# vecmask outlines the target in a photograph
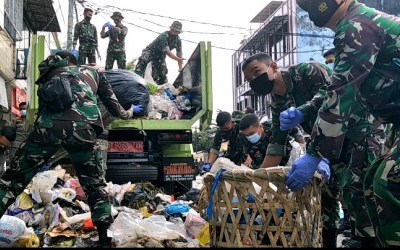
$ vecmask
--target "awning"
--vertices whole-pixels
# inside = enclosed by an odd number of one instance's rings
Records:
[[[61,32],[56,13],[53,7],[53,0],[24,0],[24,20],[35,35],[38,31],[51,32]]]
[[[258,13],[250,22],[253,23],[262,23],[270,17],[284,2],[282,1],[271,1],[271,2],[267,4],[267,6]]]
[[[241,51],[247,50],[253,47],[253,45],[259,43],[260,40],[265,39],[276,32],[276,30],[279,30],[284,24],[288,22],[288,15],[283,15],[281,16],[276,16],[262,26],[259,30],[254,33],[252,37],[249,38],[246,43],[242,45],[242,47],[238,50],[243,50]]]

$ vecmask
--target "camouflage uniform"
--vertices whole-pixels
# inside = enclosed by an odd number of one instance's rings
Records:
[[[161,85],[168,82],[167,77],[168,71],[166,65],[166,52],[171,50],[176,49],[178,57],[182,57],[182,44],[179,35],[175,36],[170,34],[168,30],[159,35],[156,39],[143,50],[135,69],[135,73],[143,77],[148,63],[152,62],[152,75],[153,79],[157,84]]]
[[[114,68],[113,67],[115,59],[117,61],[117,65],[119,69],[126,69],[126,63],[125,42],[125,38],[128,31],[127,27],[121,24],[120,24],[105,32],[104,36],[101,37],[104,38],[109,37],[109,42],[107,50],[107,55],[105,68],[106,70]],[[117,27],[121,29],[122,30],[118,33],[116,32],[115,27]]]
[[[45,81],[55,75],[73,75],[71,82],[71,88],[74,95],[77,99],[67,111],[60,113],[49,114],[42,107],[41,100],[39,104],[38,117],[31,132],[26,140],[18,149],[9,167],[0,180],[0,216],[4,214],[7,208],[25,188],[39,170],[59,148],[63,148],[67,151],[84,190],[88,197],[88,205],[90,206],[92,219],[95,225],[99,228],[108,227],[113,220],[108,196],[105,190],[106,182],[101,176],[102,166],[101,155],[95,139],[103,130],[103,124],[97,102],[97,94],[111,113],[123,119],[128,119],[133,115],[129,112],[123,110],[105,77],[94,69],[86,66],[85,67],[67,66],[67,59],[58,61],[55,65],[62,66],[47,72],[41,79]],[[40,66],[45,65],[50,61],[46,60]]]
[[[236,164],[239,165],[243,162],[244,158],[241,150],[237,150],[239,149],[243,139],[239,134],[239,123],[244,113],[239,112],[232,115],[232,120],[234,124],[232,129],[228,131],[223,131],[220,129],[218,129],[214,137],[212,149],[211,147],[210,152],[218,156],[219,156],[220,149],[223,142],[229,141],[227,150],[223,156],[229,159]]]
[[[96,49],[98,45],[98,38],[97,31],[95,25],[91,24],[90,21],[83,20],[75,24],[74,33],[73,44],[76,45],[79,38],[79,64],[81,65],[86,64],[86,58],[88,59],[88,63],[96,63]]]
[[[373,165],[369,169],[364,181],[365,188],[373,188],[365,190],[369,215],[382,246],[400,246],[400,238],[399,189],[399,147],[400,103],[399,94],[400,69],[392,60],[400,57],[400,19],[381,12],[354,1],[350,6],[346,14],[337,25],[334,43],[339,56],[336,57],[332,79],[332,83],[327,90],[327,96],[319,113],[312,135],[313,141],[308,149],[308,153],[334,159],[338,157],[343,149],[343,143],[352,124],[363,118],[357,114],[361,106],[365,108],[381,122],[393,124],[393,136],[388,138],[386,144],[389,148],[375,160]],[[366,131],[358,130],[358,134],[364,135]]]
[[[368,167],[379,152],[380,148],[379,142],[375,136],[380,130],[377,129],[379,125],[374,119],[368,120],[372,118],[363,107],[359,107],[353,115],[358,117],[357,122],[353,121],[349,125],[349,130],[344,141],[342,152],[338,158],[330,158],[331,177],[326,190],[322,194],[324,227],[328,230],[328,235],[338,230],[339,212],[338,201],[343,197],[344,205],[347,206],[351,221],[355,224],[353,230],[355,235],[362,237],[375,237],[364,203],[363,181]],[[311,132],[318,110],[321,106],[326,95],[326,86],[323,86],[310,102],[298,108],[303,112],[304,119],[303,126],[308,134]],[[327,74],[331,75],[332,71],[329,69]]]
[[[264,160],[266,153],[266,151],[270,141],[270,138],[272,134],[270,130],[271,126],[271,121],[267,121],[262,124],[264,129],[265,134],[264,138],[263,135],[258,142],[254,144],[247,140],[248,139],[244,139],[243,138],[241,146],[242,144],[243,155],[249,155],[252,159],[252,169],[256,169],[260,168]],[[292,149],[292,147],[288,139],[286,146],[286,156],[282,159],[280,164],[281,166],[285,166],[290,156],[290,152]]]

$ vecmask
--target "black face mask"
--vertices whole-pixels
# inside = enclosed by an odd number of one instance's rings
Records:
[[[270,80],[267,73],[264,73],[258,76],[250,82],[250,86],[251,88],[256,94],[261,95],[265,95],[269,94],[272,90],[275,82],[275,78],[274,80]]]
[[[317,0],[301,1],[297,1],[301,8],[309,13],[309,17],[312,22],[318,27],[323,27],[331,18],[343,2],[339,4],[334,0]]]

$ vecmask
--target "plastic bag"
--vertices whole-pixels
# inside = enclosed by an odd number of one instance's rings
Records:
[[[131,71],[122,69],[113,69],[105,71],[105,75],[109,84],[110,84],[118,100],[125,110],[128,110],[132,104],[137,105],[143,105],[144,110],[138,114],[134,114],[139,117],[147,115],[150,97],[145,81],[142,77]]]
[[[5,247],[10,246],[25,232],[26,228],[25,222],[22,220],[18,218],[11,216],[7,215],[3,215],[0,220],[0,247]]]
[[[188,214],[187,213],[184,225],[185,223],[186,230],[188,235],[193,238],[196,238],[207,223],[207,221],[202,218],[198,213],[193,210],[190,210]]]

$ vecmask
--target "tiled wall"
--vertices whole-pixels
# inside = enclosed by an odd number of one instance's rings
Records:
[[[14,79],[14,70],[15,64],[14,51],[15,49],[13,44],[10,39],[7,35],[7,33],[0,28],[0,59],[1,57],[0,64],[0,76],[2,76],[7,82],[13,79]]]

